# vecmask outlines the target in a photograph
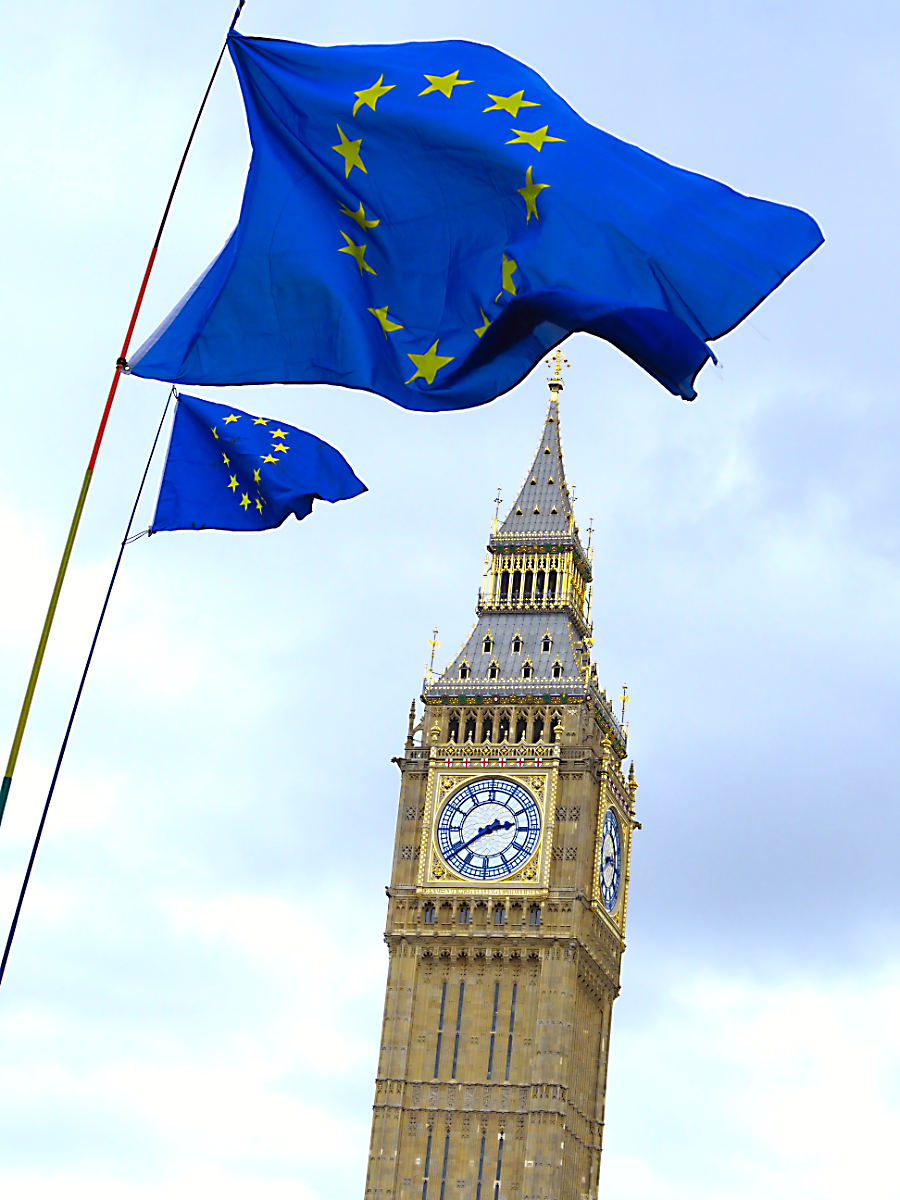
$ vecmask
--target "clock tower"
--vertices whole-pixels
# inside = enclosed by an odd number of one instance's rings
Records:
[[[590,659],[590,555],[582,544],[564,471],[559,430],[560,369],[558,357],[542,437],[518,497],[502,523],[494,522],[474,629],[446,671],[425,679],[420,722],[413,706],[400,769],[401,783],[386,930],[389,964],[365,1200],[593,1200],[598,1189],[612,1005],[619,989],[636,787],[632,769],[622,774],[627,739]]]

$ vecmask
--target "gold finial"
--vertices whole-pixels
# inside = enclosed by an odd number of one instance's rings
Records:
[[[625,725],[625,716],[626,704],[629,702],[630,698],[628,694],[628,688],[627,684],[623,684],[623,693],[619,698],[622,704],[621,717],[620,724]]]
[[[587,528],[587,532],[588,536],[586,549],[590,552],[592,539],[592,534],[594,526],[593,517],[590,517]]]
[[[433,631],[432,639],[430,639],[428,644],[431,648],[430,659],[428,671],[428,678],[431,679],[434,675],[434,665],[435,651],[440,644],[437,639],[438,629],[435,627]]]
[[[495,505],[495,512],[493,521],[492,532],[496,532],[499,525],[499,510],[502,498],[502,487],[498,484],[497,493],[494,499]]]
[[[570,364],[563,354],[560,346],[558,346],[551,356],[545,360],[547,366],[553,368],[553,374],[548,381],[551,391],[557,393],[563,389],[562,368],[564,367],[568,368]]]

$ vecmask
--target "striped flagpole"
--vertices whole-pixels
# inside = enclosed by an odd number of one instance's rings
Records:
[[[0,823],[3,817],[17,760],[60,595],[101,445],[121,376],[126,366],[128,350],[173,201],[201,118],[227,47],[227,36],[214,66],[188,138],[169,194],[143,276],[110,387],[71,522],[18,720],[4,776],[0,785]],[[229,35],[233,30],[246,0],[239,0],[228,30]]]

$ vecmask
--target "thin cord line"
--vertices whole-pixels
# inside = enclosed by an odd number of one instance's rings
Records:
[[[125,549],[130,540],[131,530],[150,467],[171,402],[177,394],[174,385],[170,391],[155,435],[118,553],[79,683],[57,759],[13,917],[0,966],[0,986],[3,979],[25,896],[38,850],[53,795],[101,629]]]

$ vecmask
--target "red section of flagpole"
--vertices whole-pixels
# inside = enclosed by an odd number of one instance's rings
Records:
[[[73,516],[38,645],[0,790],[0,823],[3,816],[22,739],[27,722],[36,685],[72,549],[120,378],[126,365],[127,354],[144,298],[150,276],[172,205],[195,135],[227,46],[227,35],[215,63],[187,140],[159,225],[141,282],[107,397]],[[246,0],[239,0],[228,30],[229,35],[233,30]]]

